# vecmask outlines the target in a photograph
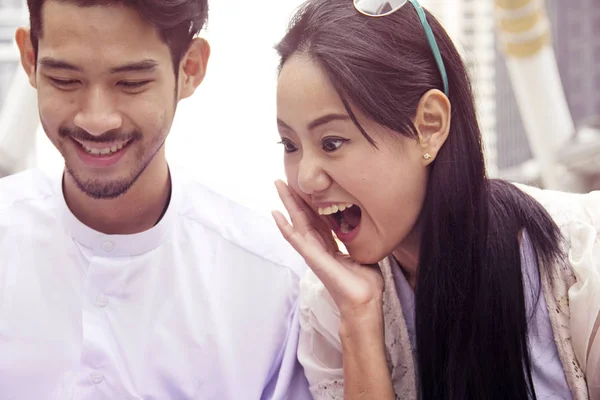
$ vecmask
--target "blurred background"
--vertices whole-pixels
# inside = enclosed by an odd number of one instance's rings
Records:
[[[600,0],[421,0],[422,5],[430,10],[442,22],[462,53],[470,69],[477,101],[479,118],[484,136],[489,175],[553,189],[582,192],[600,188],[600,66]],[[193,97],[181,103],[167,145],[167,154],[170,160],[186,167],[209,186],[249,206],[267,211],[280,205],[271,182],[283,176],[282,157],[275,121],[275,98],[277,58],[273,46],[284,34],[289,19],[300,0],[271,0],[268,10],[246,0],[214,1],[210,3],[209,23],[203,34],[211,43],[212,54],[206,79]],[[39,123],[35,92],[29,85],[19,65],[18,54],[13,38],[16,26],[29,24],[24,0],[0,0],[0,177],[34,167],[53,173],[62,170],[62,159],[46,138]]]

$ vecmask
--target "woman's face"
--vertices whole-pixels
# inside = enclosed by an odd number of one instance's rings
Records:
[[[321,68],[307,56],[298,54],[288,58],[279,76],[277,96],[278,127],[284,149],[285,170],[289,186],[308,204],[327,221],[353,258],[360,263],[373,263],[379,261],[407,242],[418,236],[417,222],[425,199],[428,175],[427,165],[422,144],[383,127],[367,119],[357,109],[353,110],[359,123],[376,144],[377,148],[370,144],[352,121],[336,91]]]

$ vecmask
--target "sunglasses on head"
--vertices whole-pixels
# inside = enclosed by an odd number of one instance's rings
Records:
[[[371,17],[382,17],[387,16],[395,12],[408,3],[412,4],[418,15],[426,35],[427,40],[431,49],[436,63],[441,75],[445,94],[449,97],[449,91],[447,74],[441,54],[435,38],[422,7],[417,0],[353,0],[354,7],[362,14]]]

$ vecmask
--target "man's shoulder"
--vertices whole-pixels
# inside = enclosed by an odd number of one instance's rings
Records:
[[[0,211],[9,209],[15,206],[25,204],[29,202],[35,202],[42,201],[55,196],[55,181],[49,176],[38,169],[30,169],[0,179]]]
[[[276,264],[289,269],[299,278],[303,275],[307,265],[302,258],[281,235],[270,213],[246,206],[228,196],[213,189],[194,179],[188,179],[182,183],[183,198],[179,216],[204,229],[208,229],[232,245],[240,248],[272,264]]]

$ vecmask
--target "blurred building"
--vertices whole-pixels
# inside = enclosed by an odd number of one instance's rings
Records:
[[[30,117],[32,113],[37,113],[36,106],[30,106],[35,100],[32,96],[33,91],[26,83],[26,77],[24,73],[19,67],[19,55],[17,47],[14,41],[15,30],[19,26],[27,25],[28,19],[25,0],[0,0],[0,177],[17,171],[27,167],[34,159],[32,148],[34,144],[35,127],[38,123],[37,119]]]
[[[13,78],[18,62],[18,55],[15,51],[14,38],[15,28],[23,23],[23,14],[25,5],[23,0],[0,0],[0,110],[6,100],[6,96]]]
[[[482,130],[490,175],[499,176],[522,181],[535,182],[537,173],[506,65],[495,30],[494,0],[422,0],[423,5],[432,11],[442,21],[462,52],[471,74],[477,102],[479,120]],[[600,64],[600,7],[597,0],[546,0],[546,6],[552,29],[552,41],[564,90],[574,122],[581,131],[585,131],[586,143],[591,140],[589,132],[600,132],[596,117],[600,116]],[[583,161],[600,176],[600,158],[596,157],[592,160]],[[574,162],[576,155],[572,154],[567,162]]]
[[[572,117],[576,125],[582,129],[591,124],[594,117],[600,115],[600,69],[596,67],[600,64],[600,8],[598,4],[592,5],[598,0],[572,0],[568,2],[557,0],[547,0],[546,5],[552,29],[552,41],[564,90]],[[498,53],[496,68],[496,91],[498,122],[497,131],[503,133],[497,138],[500,170],[517,167],[531,158],[527,141],[502,54]]]
[[[560,73],[573,119],[577,124],[600,115],[600,3],[596,0],[547,0],[547,8],[553,31],[553,41]]]

